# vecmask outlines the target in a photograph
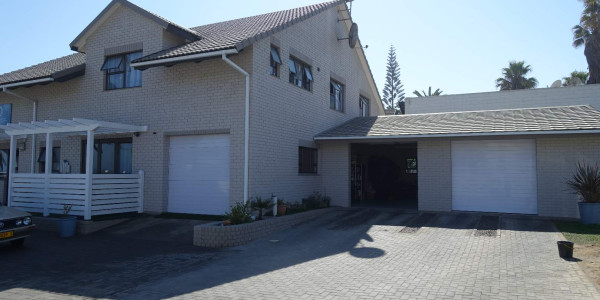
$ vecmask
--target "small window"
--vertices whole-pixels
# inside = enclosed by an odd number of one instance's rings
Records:
[[[415,158],[408,158],[410,159],[406,159],[407,168],[406,169],[406,173],[409,174],[415,174],[418,172],[417,165],[417,159]]]
[[[299,173],[309,173],[316,174],[318,169],[318,164],[317,166],[318,158],[318,153],[317,149],[305,147],[299,147]]]
[[[54,173],[60,173],[60,166],[61,162],[60,153],[60,147],[53,147],[52,156],[52,168],[51,172]],[[38,161],[39,165],[39,169],[41,173],[45,173],[45,171],[46,147],[42,147],[40,150],[40,154],[37,161]]]
[[[367,117],[370,115],[369,106],[369,100],[361,96],[359,99],[359,103],[360,115],[362,117]]]
[[[310,66],[307,65],[299,61],[294,58],[290,57],[289,62],[289,82],[297,86],[305,89],[311,91],[311,85],[313,78]]]
[[[281,64],[281,60],[278,51],[278,49],[274,47],[271,47],[270,54],[270,74],[277,77],[279,76],[279,65]]]
[[[120,89],[125,88],[138,87],[142,85],[142,71],[136,70],[130,66],[130,62],[143,56],[141,51],[132,53],[110,56],[106,58],[101,70],[105,72],[105,86],[106,90]]]
[[[342,112],[344,111],[344,86],[341,84],[333,80],[330,80],[330,108],[337,111]]]

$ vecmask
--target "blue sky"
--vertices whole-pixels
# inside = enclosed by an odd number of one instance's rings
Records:
[[[380,91],[384,86],[386,57],[390,44],[396,45],[402,80],[408,96],[416,89],[441,88],[447,94],[491,91],[496,90],[494,83],[510,60],[524,60],[534,68],[532,73],[540,82],[539,87],[544,87],[576,70],[588,70],[582,48],[574,49],[571,45],[572,38],[571,29],[578,21],[583,6],[578,0],[429,0],[354,0],[353,17],[359,26],[359,34],[363,45],[369,45],[366,53]],[[99,12],[107,5],[109,1],[56,0],[3,0],[0,22],[1,43],[0,74],[72,53],[68,45]],[[136,4],[184,26],[189,27],[317,3],[325,0],[231,0],[225,1],[199,0],[171,0],[167,1],[131,0]]]

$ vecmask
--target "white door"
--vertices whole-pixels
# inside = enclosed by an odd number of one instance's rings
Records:
[[[536,146],[534,140],[479,140],[475,141],[452,141],[452,206],[453,210],[495,212],[533,214],[537,214]]]
[[[192,135],[190,136],[175,136],[170,138],[169,157],[169,186],[168,211],[176,213],[203,214],[211,214],[215,215],[224,213],[229,209],[230,167],[230,140],[229,135]]]

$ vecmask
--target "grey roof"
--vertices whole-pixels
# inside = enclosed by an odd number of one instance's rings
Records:
[[[263,38],[267,37],[292,25],[317,14],[329,8],[345,2],[344,0],[336,0],[323,3],[265,14],[217,23],[190,28],[201,36],[200,40],[154,53],[138,59],[132,62],[141,62],[209,52],[227,49],[233,49],[240,50]]]
[[[570,106],[537,108],[478,111],[385,116],[358,118],[353,119],[339,126],[319,134],[314,138],[318,140],[335,139],[387,138],[394,137],[402,138],[436,136],[467,136],[471,134],[518,134],[529,133],[534,134],[542,132],[600,130],[600,112],[589,105],[580,105],[578,106]]]
[[[13,83],[38,79],[49,78],[59,79],[63,77],[71,75],[75,72],[81,72],[81,69],[85,67],[85,54],[79,53],[69,55],[39,64],[25,68],[0,75],[0,85],[9,83]]]

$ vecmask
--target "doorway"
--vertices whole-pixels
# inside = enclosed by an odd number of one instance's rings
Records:
[[[388,144],[351,144],[351,206],[367,206],[392,207],[404,209],[417,209],[418,203],[418,168],[417,143],[390,143]]]

